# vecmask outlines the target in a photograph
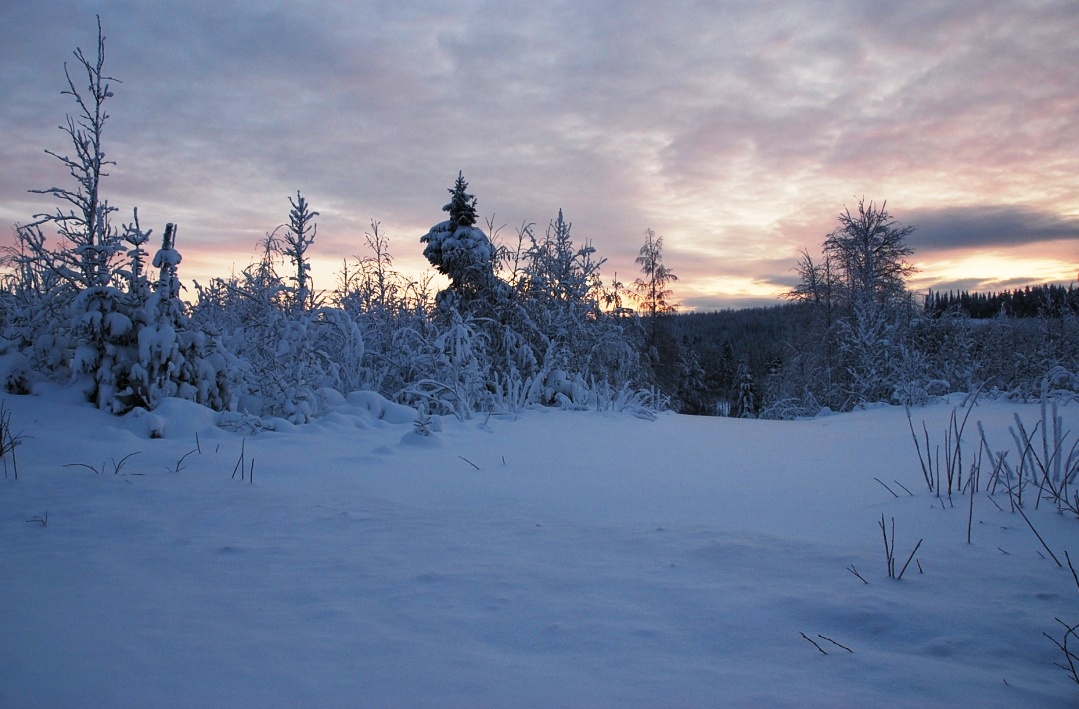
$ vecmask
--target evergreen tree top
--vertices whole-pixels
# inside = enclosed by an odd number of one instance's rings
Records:
[[[463,178],[463,173],[459,172],[454,187],[448,189],[451,195],[451,201],[443,207],[443,211],[450,212],[450,221],[455,228],[463,226],[474,226],[477,221],[476,198],[466,192],[468,185],[467,181]]]

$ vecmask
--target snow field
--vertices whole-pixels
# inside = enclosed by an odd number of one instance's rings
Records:
[[[926,492],[903,410],[887,407],[807,421],[771,422],[661,415],[655,422],[624,415],[538,410],[513,418],[441,419],[441,432],[419,437],[400,409],[357,394],[311,424],[243,434],[215,427],[216,413],[173,399],[151,414],[116,418],[73,400],[64,390],[45,389],[37,396],[4,398],[15,431],[26,435],[17,451],[20,479],[0,480],[0,628],[0,704],[7,706],[963,706],[1072,706],[1079,690],[1054,663],[1064,657],[1042,633],[1062,637],[1054,617],[1079,623],[1079,589],[1070,573],[1048,559],[1022,518],[975,495],[973,544],[966,544],[968,497],[945,502]],[[967,433],[981,419],[994,446],[1007,447],[1013,412],[1033,423],[1038,407],[985,401],[974,410]],[[1044,508],[1027,512],[1050,547],[1079,561],[1079,522]],[[924,538],[902,581],[887,578],[879,520],[895,518],[897,564]],[[912,411],[940,440],[952,407],[941,405]],[[1062,407],[1068,429],[1079,432],[1079,407]],[[242,450],[255,482],[232,475]]]

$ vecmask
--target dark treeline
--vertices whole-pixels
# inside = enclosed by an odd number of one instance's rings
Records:
[[[682,349],[684,360],[696,361],[702,371],[700,395],[696,397],[682,396],[684,413],[744,416],[758,411],[764,384],[774,369],[782,363],[790,336],[797,328],[797,308],[791,304],[781,304],[776,306],[724,311],[687,313],[674,316],[670,321],[671,332]]]
[[[891,329],[896,339],[880,338],[881,381],[891,382],[892,389],[883,400],[900,403],[918,403],[936,395],[979,388],[1020,397],[1037,394],[1043,380],[1063,390],[1075,388],[1069,371],[1079,357],[1079,316],[1074,309],[1042,307],[1029,315],[1010,315],[998,309],[994,317],[980,317],[954,306],[943,314],[912,312],[904,327]],[[669,318],[669,330],[683,351],[682,360],[696,361],[701,368],[699,397],[679,397],[681,412],[714,415],[780,417],[812,414],[811,405],[801,412],[783,411],[792,401],[783,395],[797,390],[795,383],[801,381],[805,392],[812,392],[810,370],[801,365],[830,340],[814,323],[814,313],[802,303],[786,303],[768,307],[679,314]],[[1076,290],[1055,286],[1033,286],[1028,292],[1072,292]],[[846,370],[840,355],[834,363]],[[841,346],[835,354],[846,354]]]
[[[959,315],[979,319],[999,317],[1026,318],[1044,316],[1059,316],[1065,313],[1079,314],[1079,289],[1075,285],[1065,286],[1048,284],[1032,286],[1006,291],[983,293],[929,291],[925,301],[925,313],[931,317],[941,317],[948,314]]]

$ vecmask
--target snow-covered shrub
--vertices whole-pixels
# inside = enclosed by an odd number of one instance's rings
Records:
[[[130,296],[115,288],[102,286],[83,289],[72,301],[70,312],[75,349],[71,364],[71,371],[81,382],[88,399],[101,408],[116,413],[122,413],[141,403],[135,389],[132,369],[138,365],[138,331],[134,325],[140,309]]]
[[[63,379],[68,376],[72,349],[70,321],[67,315],[70,299],[76,291],[58,278],[55,272],[15,248],[4,255],[4,262],[11,270],[4,275],[0,292],[0,333],[6,351],[17,352],[24,358],[26,373],[17,379],[27,381],[41,377],[53,376]]]
[[[503,388],[518,395],[528,393],[530,404],[577,406],[590,397],[583,394],[595,382],[619,385],[636,381],[641,372],[638,343],[631,342],[625,325],[634,321],[601,311],[600,304],[603,294],[599,270],[604,261],[593,258],[596,250],[589,244],[576,248],[571,235],[571,226],[560,210],[556,219],[551,221],[542,239],[537,239],[530,224],[518,230],[517,248],[513,251],[502,249],[501,254],[512,286],[510,298],[495,316],[501,328],[492,353],[494,367],[503,374]]]
[[[272,233],[262,242],[263,257],[231,280],[216,279],[205,287],[196,285],[199,297],[192,318],[203,335],[202,344],[209,354],[204,359],[220,383],[221,407],[256,415],[278,417],[293,423],[307,422],[321,411],[324,399],[320,393],[329,388],[345,394],[363,387],[370,380],[365,374],[364,358],[366,350],[361,326],[346,308],[300,307],[296,297],[305,284],[290,288],[277,273],[277,263],[283,252]],[[308,211],[296,216],[307,204],[300,198],[293,211],[294,222],[314,216]],[[295,250],[299,237],[294,235],[292,257],[299,281],[302,270],[295,260],[303,256]],[[310,228],[310,224],[293,223],[293,229]],[[303,302],[311,303],[314,296],[306,295]]]
[[[767,420],[789,420],[813,418],[828,413],[829,409],[821,405],[810,391],[804,391],[800,397],[779,398],[772,401],[762,408],[758,418]]]
[[[474,412],[485,408],[489,410],[492,402],[490,390],[486,387],[490,372],[489,361],[484,352],[486,338],[479,332],[473,319],[452,311],[453,321],[431,341],[427,344],[422,355],[421,365],[424,376],[409,384],[399,395],[404,403],[417,406],[424,405],[428,411],[439,413],[451,413],[462,420],[470,418]]]
[[[889,379],[892,383],[892,391],[891,400],[895,403],[908,406],[925,404],[933,398],[947,395],[950,390],[948,381],[932,376],[927,358],[924,353],[903,344]]]
[[[231,365],[227,370],[233,405],[252,414],[277,416],[294,423],[304,423],[318,413],[320,400],[317,392],[325,386],[347,391],[363,353],[363,342],[358,330],[343,312],[322,310],[309,312],[266,309],[257,319],[245,320],[241,326],[219,340]]]

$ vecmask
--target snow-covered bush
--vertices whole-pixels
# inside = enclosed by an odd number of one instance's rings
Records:
[[[214,372],[222,375],[229,393],[227,408],[259,415],[277,416],[295,423],[307,421],[319,412],[319,389],[330,387],[346,393],[358,387],[362,380],[363,338],[359,328],[346,311],[332,308],[305,310],[288,307],[289,299],[279,297],[284,287],[268,264],[244,270],[241,279],[213,282],[208,288],[200,288],[194,318],[216,354]]]
[[[490,374],[489,358],[485,354],[486,338],[478,329],[474,320],[453,311],[453,321],[422,349],[421,358],[423,377],[409,384],[399,395],[404,402],[434,413],[451,413],[463,420],[469,418],[476,410],[491,409],[491,392],[486,385]]]
[[[891,401],[906,406],[927,404],[931,399],[949,394],[951,390],[948,381],[932,375],[926,354],[905,344],[901,346],[899,355],[893,363],[893,370],[889,378],[892,388]]]
[[[41,377],[67,378],[72,351],[70,322],[67,316],[68,305],[74,291],[58,278],[55,272],[13,248],[3,258],[10,271],[3,276],[0,292],[0,333],[4,350],[19,354],[23,364],[19,370],[23,372],[11,382],[23,382],[7,389],[18,394],[28,389],[31,381]]]

